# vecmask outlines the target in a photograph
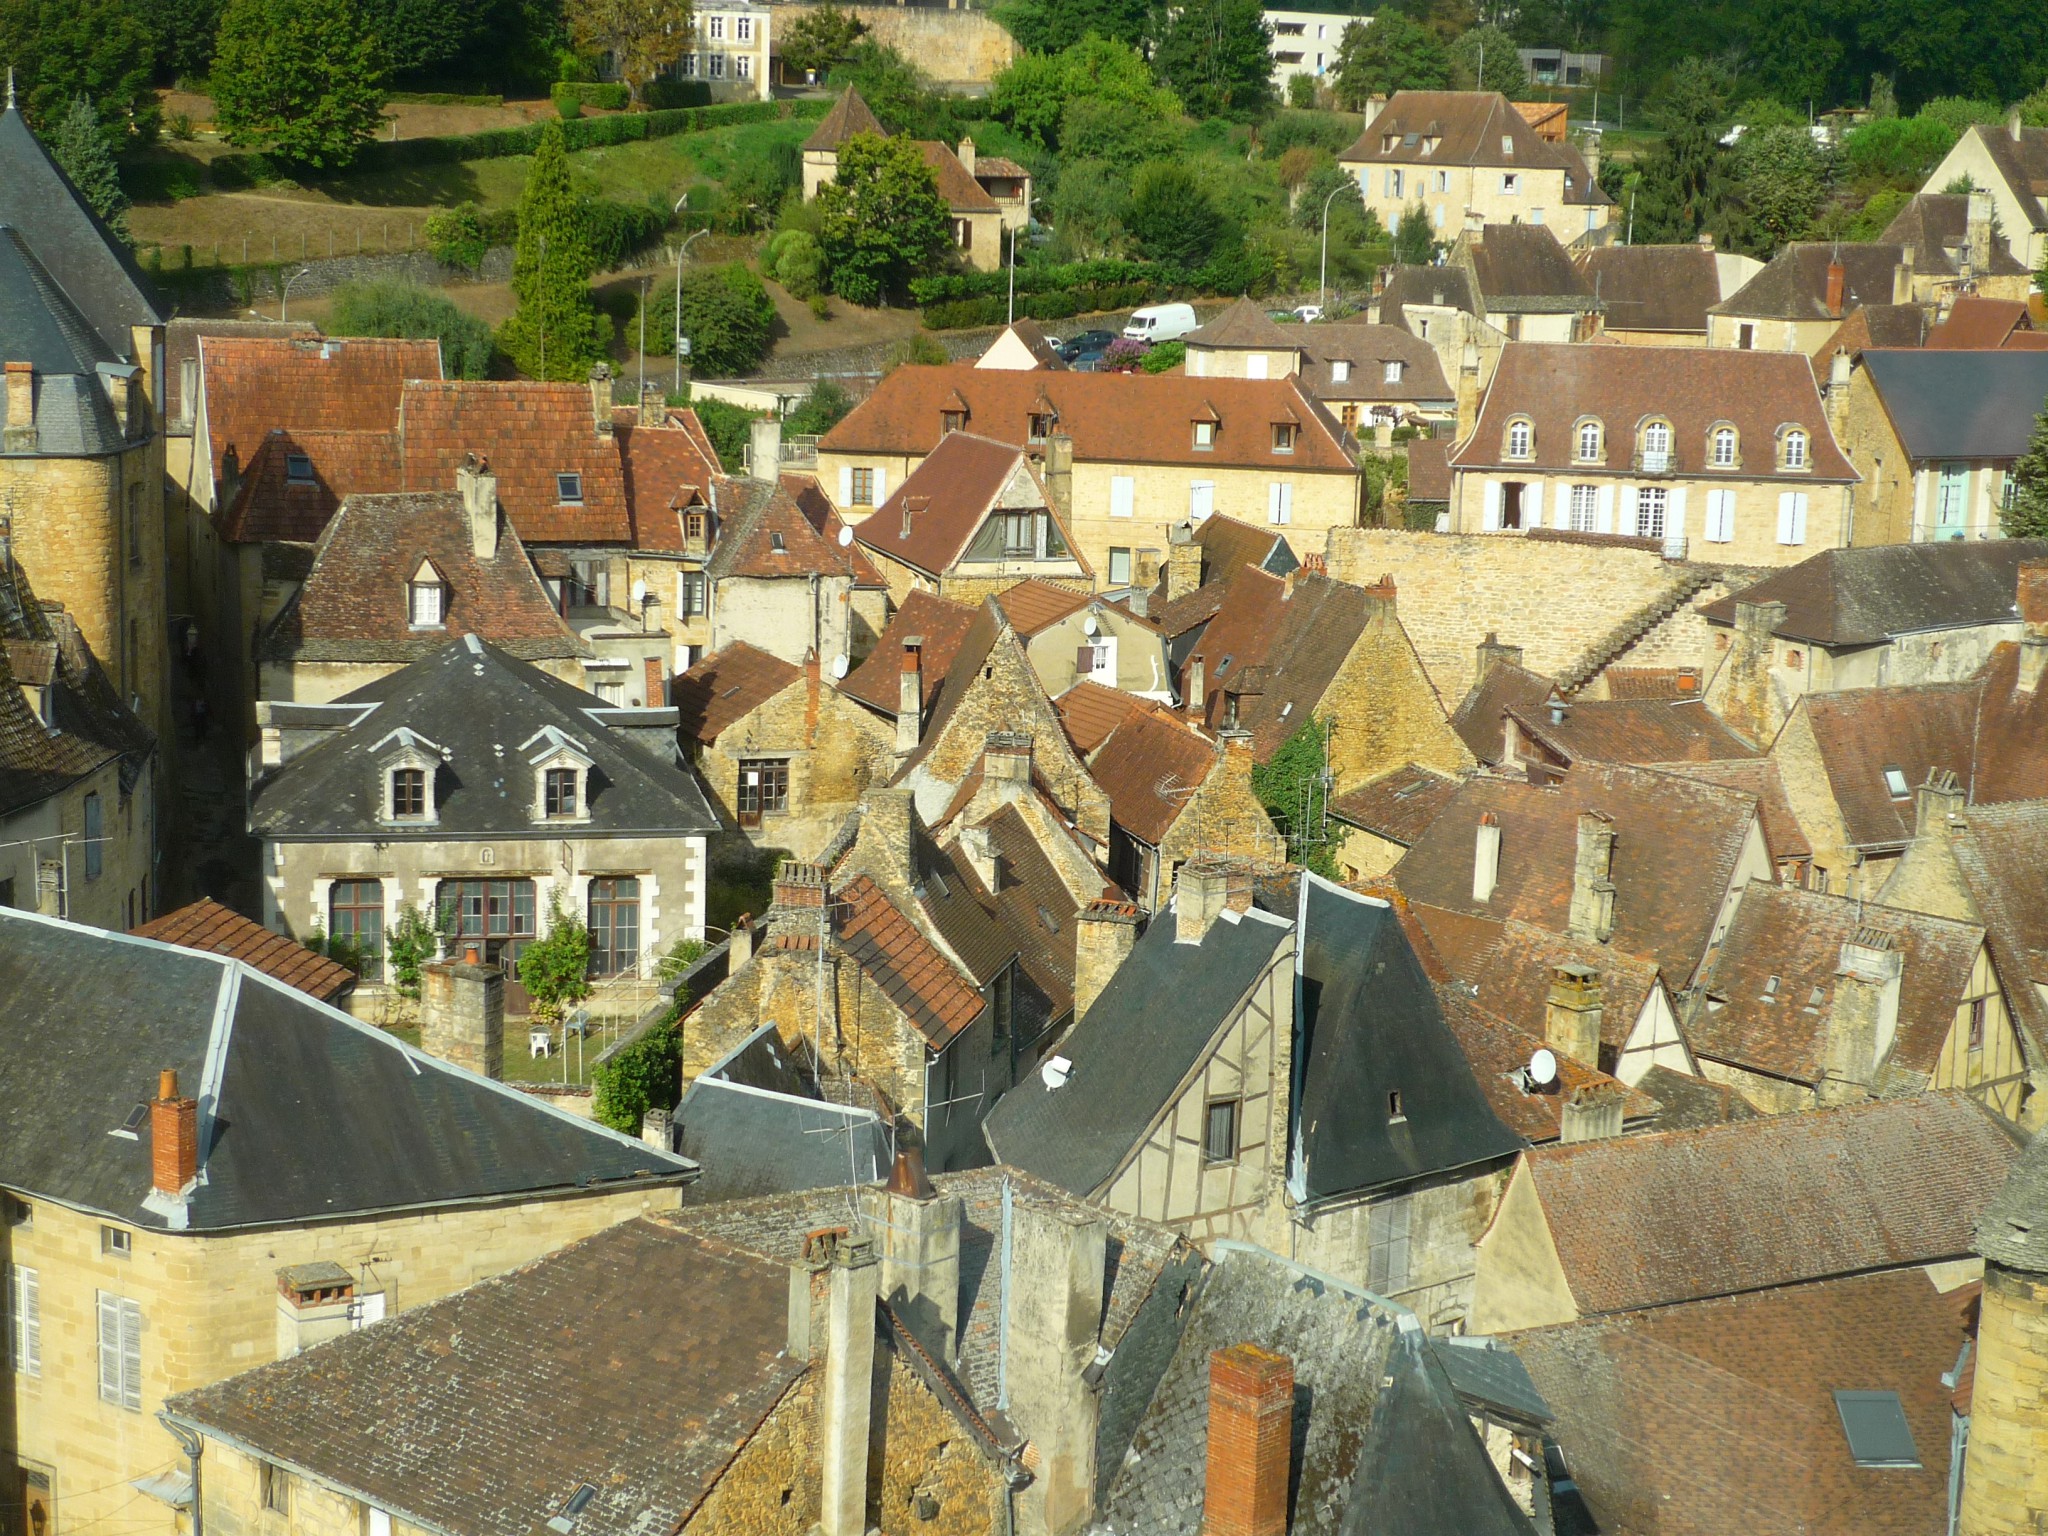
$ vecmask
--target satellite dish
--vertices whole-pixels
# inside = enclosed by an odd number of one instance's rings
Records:
[[[1084,633],[1091,638],[1095,637],[1098,633],[1099,629],[1095,615],[1091,614],[1084,621]]]
[[[1553,1052],[1547,1048],[1540,1048],[1533,1053],[1526,1071],[1529,1082],[1537,1089],[1546,1088],[1557,1081],[1557,1060]]]
[[[635,605],[644,605],[647,598],[647,586],[644,580],[636,580],[632,587],[632,599]]]
[[[835,680],[840,680],[846,678],[849,668],[849,659],[844,653],[835,657],[831,667],[832,674]]]
[[[853,541],[853,536],[850,526],[842,525],[837,537],[837,541],[840,547],[845,548],[850,547]]]

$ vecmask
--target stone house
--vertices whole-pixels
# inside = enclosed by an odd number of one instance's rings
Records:
[[[1990,195],[1996,228],[2003,231],[2003,243],[2012,259],[2027,271],[2036,271],[2048,257],[2048,214],[2045,210],[2038,184],[2048,177],[2048,129],[2025,126],[2015,108],[2000,125],[1971,125],[1927,179],[1923,189],[1938,193],[1963,176]]]
[[[1852,496],[1860,475],[1839,449],[1810,366],[1803,355],[1742,354],[1711,348],[1586,348],[1522,343],[1508,346],[1480,407],[1475,431],[1450,455],[1454,475],[1449,532],[1513,532],[1541,528],[1655,540],[1667,553],[1751,566],[1789,565],[1817,550],[1853,542]]]
[[[192,1470],[152,1419],[166,1399],[517,1267],[611,1224],[674,1204],[692,1165],[414,1049],[235,959],[20,913],[0,910],[0,989],[8,998],[4,1068],[19,1105],[4,1131],[6,1288],[12,1337],[7,1410],[15,1494],[49,1531],[118,1518],[132,1529],[172,1536],[190,1517]],[[458,1017],[472,1047],[490,1044],[489,986],[466,991]],[[109,998],[149,999],[146,1008],[109,1008]]]
[[[1044,690],[1056,699],[1084,682],[1161,702],[1171,702],[1171,677],[1164,639],[1156,626],[1121,602],[1031,578],[994,594],[994,600],[1016,630]]]
[[[1176,677],[1204,630],[1221,608],[1235,577],[1250,568],[1281,577],[1301,564],[1283,533],[1219,514],[1198,524],[1184,522],[1169,530],[1165,557],[1149,590],[1141,577],[1129,600],[1159,627],[1168,644],[1170,658]]]
[[[1961,351],[1927,350],[1866,350],[1848,379],[1846,413],[1838,436],[1863,481],[1853,499],[1853,543],[1863,545],[2002,538],[2001,514],[2017,493],[2013,464],[2026,451],[2048,390],[2048,350]]]
[[[373,957],[408,909],[421,910],[505,971],[513,1010],[525,1011],[516,960],[558,903],[591,930],[592,976],[601,982],[638,977],[678,940],[702,938],[706,919],[706,839],[718,826],[693,775],[678,759],[674,709],[615,708],[470,635],[328,704],[264,703],[248,813],[250,834],[263,842],[265,925],[295,935],[351,936]],[[372,959],[355,1007],[381,998],[386,979]]]
[[[1974,1277],[1971,1229],[2018,1157],[2020,1139],[1989,1110],[1960,1092],[1943,1092],[1810,1114],[1767,1116],[1730,1124],[1533,1148],[1521,1154],[1479,1248],[1471,1324],[1474,1333],[1517,1330],[1802,1284],[1838,1275],[1925,1266],[1948,1268],[1953,1284]]]
[[[1687,1010],[1684,1035],[1704,1077],[1733,1086],[1761,1111],[1780,1113],[1924,1091],[1960,1089],[2016,1122],[2025,1096],[2026,1060],[1982,926],[1756,881],[1744,893],[1728,931],[1705,966]]]
[[[1741,289],[1764,265],[1756,258],[1717,251],[1710,235],[1703,235],[1695,245],[1609,245],[1579,254],[1577,262],[1584,279],[1602,306],[1599,339],[1626,344],[1660,346],[1700,346],[1709,343],[1709,309]]]
[[[1028,318],[1010,321],[975,361],[975,367],[1031,371],[1043,369],[1062,370],[1068,366],[1055,345],[1035,320]]]
[[[1438,359],[1440,371],[1453,388],[1457,434],[1468,433],[1479,393],[1490,380],[1508,339],[1505,330],[1486,319],[1470,268],[1429,265],[1397,265],[1388,272],[1378,298],[1367,311],[1377,323],[1402,329],[1429,346]]]
[[[1444,259],[1447,267],[1468,272],[1479,318],[1512,341],[1571,343],[1588,340],[1599,331],[1605,304],[1553,230],[1539,223],[1484,222],[1476,212],[1467,211],[1462,228]]]
[[[1996,193],[1978,182],[1980,189],[1968,193],[1922,192],[1910,198],[1878,238],[1909,245],[1914,253],[1916,274],[1938,280],[1930,296],[1944,312],[1957,303],[2018,302],[2024,307],[2031,288],[2032,270],[2017,260],[2007,241],[1998,237],[1999,225]]]
[[[1223,513],[1294,537],[1358,522],[1362,484],[1348,434],[1297,378],[1258,380],[1161,375],[992,370],[952,365],[897,368],[819,443],[819,478],[847,518],[866,517],[952,432],[964,431],[1020,447],[1038,463],[1048,498],[1063,514],[1076,553],[1100,579],[1108,579],[1113,550],[1130,549],[1134,571],[1145,564],[1144,552],[1165,550],[1171,526]]]
[[[1887,238],[1876,242],[1791,242],[1780,249],[1751,279],[1707,311],[1709,347],[1812,355],[1858,306],[1910,306],[1931,299],[1938,277],[1920,270],[1912,244]]]
[[[2047,1355],[2048,1323],[2048,1259],[2038,1224],[2040,1211],[2048,1204],[2048,1144],[2037,1135],[1983,1215],[1975,1247],[1984,1264],[1984,1282],[1970,1376],[1971,1392],[1962,1428],[1969,1438],[1961,1469],[1961,1489],[1951,1491],[1963,1536],[1984,1536],[2020,1526],[2048,1507],[2048,1459],[2043,1459],[2043,1427],[2028,1395],[2028,1383]]]
[[[917,654],[917,734],[934,706],[957,653],[980,609],[921,591],[912,591],[893,613],[870,655],[838,683],[839,690],[893,723],[900,717],[909,701],[901,685],[909,650]],[[899,745],[899,754],[907,755],[908,748]]]
[[[1335,830],[1332,855],[1346,883],[1375,880],[1387,873],[1448,803],[1459,782],[1456,777],[1413,763],[1405,763],[1330,800],[1329,816]]]
[[[61,606],[121,698],[137,700],[146,728],[161,738],[173,727],[167,683],[162,306],[123,243],[95,215],[30,131],[10,96],[0,113],[0,289],[9,295],[10,316],[0,341],[6,396],[0,404],[0,505],[5,507],[12,556],[43,600]]]
[[[1339,156],[1339,163],[1358,180],[1365,205],[1391,231],[1411,208],[1423,208],[1439,240],[1450,240],[1470,213],[1491,224],[1553,225],[1561,239],[1575,247],[1606,244],[1614,206],[1572,144],[1545,142],[1506,98],[1496,92],[1398,91],[1367,121],[1359,139]]]
[[[779,59],[774,32],[779,8],[749,0],[722,0],[718,7],[694,15],[686,49],[664,72],[676,79],[705,81],[716,100],[771,100]]]
[[[802,862],[815,860],[870,789],[887,782],[895,767],[893,726],[825,681],[815,655],[798,668],[740,641],[706,657],[675,680],[675,705],[694,766],[723,822],[737,828],[755,847],[781,849]]]
[[[849,537],[813,480],[789,475],[776,481],[747,480],[728,483],[714,549],[703,567],[712,651],[743,642],[793,663],[812,653],[849,666],[871,652],[886,620],[889,596],[881,573]]]
[[[44,607],[13,555],[0,517],[0,905],[117,929],[150,919],[161,899],[160,763],[156,736],[116,687],[68,611]]]
[[[928,591],[972,604],[1030,578],[1062,583],[1084,593],[1096,587],[1095,570],[1077,554],[1064,512],[1053,504],[1041,472],[1022,448],[961,430],[947,433],[930,453],[853,532],[861,548],[884,572],[892,599],[899,603],[913,590]],[[1131,551],[1125,548],[1112,586],[1130,585]],[[851,469],[841,470],[842,506],[851,494]]]
[[[1455,413],[1455,401],[1435,350],[1398,326],[1359,323],[1277,324],[1256,302],[1244,297],[1186,338],[1186,372],[1193,377],[1265,379],[1298,376],[1347,431],[1377,425],[1420,424],[1449,419]]]

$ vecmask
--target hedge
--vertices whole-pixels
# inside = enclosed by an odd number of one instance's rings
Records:
[[[505,101],[501,94],[467,94],[447,92],[421,92],[393,91],[386,94],[388,103],[441,106],[488,107],[502,107]]]
[[[1238,294],[1269,290],[1275,273],[1268,259],[1234,252],[1191,270],[1163,263],[1106,260],[1017,269],[1016,274],[1017,314],[1037,320],[1060,320],[1082,313],[1126,309],[1159,299],[1197,295]],[[963,329],[1003,324],[1008,314],[1008,270],[997,272],[966,272],[911,280],[911,297],[922,306],[923,324],[931,330]]]
[[[584,109],[592,107],[615,112],[625,111],[631,104],[630,88],[622,83],[571,82],[563,81],[552,85],[550,95],[559,115],[565,119],[577,119]]]
[[[712,104],[711,87],[707,81],[657,78],[646,83],[643,93],[646,104],[652,110],[662,110],[708,106]]]

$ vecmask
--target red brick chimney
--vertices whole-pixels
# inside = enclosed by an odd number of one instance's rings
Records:
[[[1211,1353],[1207,1460],[1203,1536],[1286,1536],[1293,1420],[1294,1374],[1291,1359],[1246,1342]]]
[[[1825,303],[1829,316],[1838,318],[1843,314],[1846,282],[1846,269],[1837,256],[1830,261],[1826,274]]]
[[[198,1129],[196,1100],[179,1096],[176,1069],[162,1069],[158,1097],[151,1107],[153,1189],[168,1196],[181,1196],[195,1181],[198,1169]]]

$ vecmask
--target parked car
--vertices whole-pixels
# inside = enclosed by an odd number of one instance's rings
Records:
[[[1073,366],[1085,353],[1098,355],[1117,336],[1113,332],[1098,329],[1086,331],[1057,343],[1056,348],[1063,360]]]
[[[1320,305],[1304,305],[1296,307],[1291,313],[1294,317],[1303,323],[1312,323],[1322,320],[1324,312]]]
[[[1098,345],[1074,353],[1066,357],[1067,366],[1074,371],[1097,371],[1106,350],[1105,346]]]
[[[1199,324],[1192,306],[1186,303],[1171,303],[1140,308],[1134,311],[1122,334],[1124,339],[1153,343],[1181,338],[1197,329]]]

